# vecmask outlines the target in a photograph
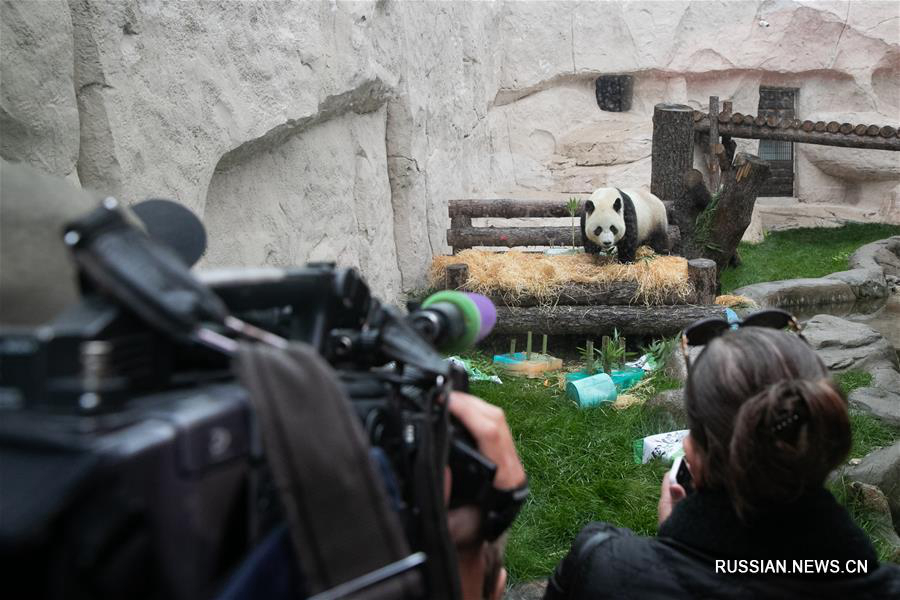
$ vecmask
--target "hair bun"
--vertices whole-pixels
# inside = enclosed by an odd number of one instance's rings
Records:
[[[760,394],[761,401],[770,404],[764,419],[764,426],[771,433],[783,439],[793,439],[802,427],[808,420],[810,415],[808,399],[814,397],[816,393],[822,393],[822,389],[814,382],[796,379],[779,381],[770,386]]]
[[[812,486],[821,485],[827,475],[849,452],[850,426],[845,401],[832,381],[792,379],[773,383],[743,403],[737,414],[729,450],[729,463],[732,474],[730,491],[739,513],[746,516],[773,505],[791,502]]]

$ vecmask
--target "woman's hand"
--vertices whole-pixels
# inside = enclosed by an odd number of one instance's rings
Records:
[[[660,496],[658,504],[658,524],[661,525],[670,515],[675,505],[686,496],[686,492],[680,484],[668,481],[670,473],[667,471],[662,480]]]

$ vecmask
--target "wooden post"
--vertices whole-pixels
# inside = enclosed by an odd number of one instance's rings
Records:
[[[464,287],[468,279],[468,265],[461,263],[448,265],[445,270],[445,288],[451,290],[458,290]]]
[[[694,303],[700,305],[705,305],[714,304],[717,286],[716,272],[716,264],[713,260],[702,258],[688,260],[688,279],[695,291]]]
[[[693,167],[694,126],[693,119],[693,111],[690,107],[683,105],[660,103],[654,107],[653,125],[651,175],[651,193],[663,200],[673,201],[680,197],[683,191],[682,178],[685,172]]]
[[[610,372],[609,355],[609,347],[611,343],[610,336],[604,335],[601,339],[601,356],[603,372],[608,373]]]
[[[542,355],[546,356],[547,354],[547,350],[548,336],[547,334],[543,334],[542,345]]]
[[[532,347],[532,331],[528,331],[526,341],[526,359],[531,361]]]
[[[708,167],[710,174],[710,188],[714,191],[718,189],[720,176],[719,177],[718,148],[720,146],[718,128],[719,101],[718,96],[710,96],[709,103],[709,148],[707,160]]]
[[[510,353],[511,357],[515,355],[516,345],[516,339],[512,338],[510,342]]]
[[[471,227],[471,217],[466,215],[460,215],[458,216],[451,216],[451,225],[448,231],[447,240],[449,246],[451,244],[452,254],[456,254],[458,250],[451,242],[450,231]]]

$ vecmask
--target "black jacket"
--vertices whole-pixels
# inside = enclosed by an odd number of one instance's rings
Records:
[[[581,531],[567,557],[560,563],[548,584],[545,600],[703,598],[744,599],[771,598],[850,599],[854,600],[900,598],[900,567],[892,564],[879,565],[875,551],[865,533],[857,527],[828,491],[822,489],[810,493],[796,503],[748,527],[738,519],[726,494],[703,492],[695,493],[678,503],[670,516],[660,528],[658,537],[641,537],[628,530],[603,523],[591,523]],[[807,574],[795,573],[795,559],[829,561],[818,565],[825,573],[809,573],[816,569],[816,563],[804,563]],[[859,570],[857,561],[864,561],[868,572],[864,574],[848,573],[848,560],[850,570]],[[716,559],[724,570],[737,572],[716,573]]]

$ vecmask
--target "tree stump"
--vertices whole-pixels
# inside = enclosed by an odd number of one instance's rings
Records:
[[[714,304],[717,290],[717,272],[716,263],[710,259],[700,258],[688,260],[688,277],[694,287],[695,293],[694,303],[701,305],[709,305]]]
[[[464,287],[468,279],[468,265],[464,263],[456,263],[447,266],[445,272],[446,279],[445,284],[446,289],[451,290],[458,290]]]
[[[740,152],[735,158],[733,168],[724,179],[724,185],[719,199],[715,206],[708,209],[713,212],[709,220],[710,225],[707,240],[702,249],[701,256],[715,261],[718,274],[729,264],[746,229],[750,223],[756,199],[763,183],[769,175],[770,168],[767,162],[753,155]]]
[[[692,168],[683,175],[683,196],[675,206],[676,219],[681,233],[683,255],[688,259],[705,258],[713,260],[716,264],[718,275],[728,265],[735,253],[739,242],[750,221],[757,196],[763,181],[769,176],[769,165],[759,157],[739,152],[729,170],[723,171],[721,192],[715,200],[705,185],[701,173]]]
[[[675,201],[682,195],[683,189],[682,178],[685,172],[693,167],[694,128],[693,123],[693,111],[689,106],[662,103],[655,106],[653,120],[651,179],[651,193],[665,201]]]

